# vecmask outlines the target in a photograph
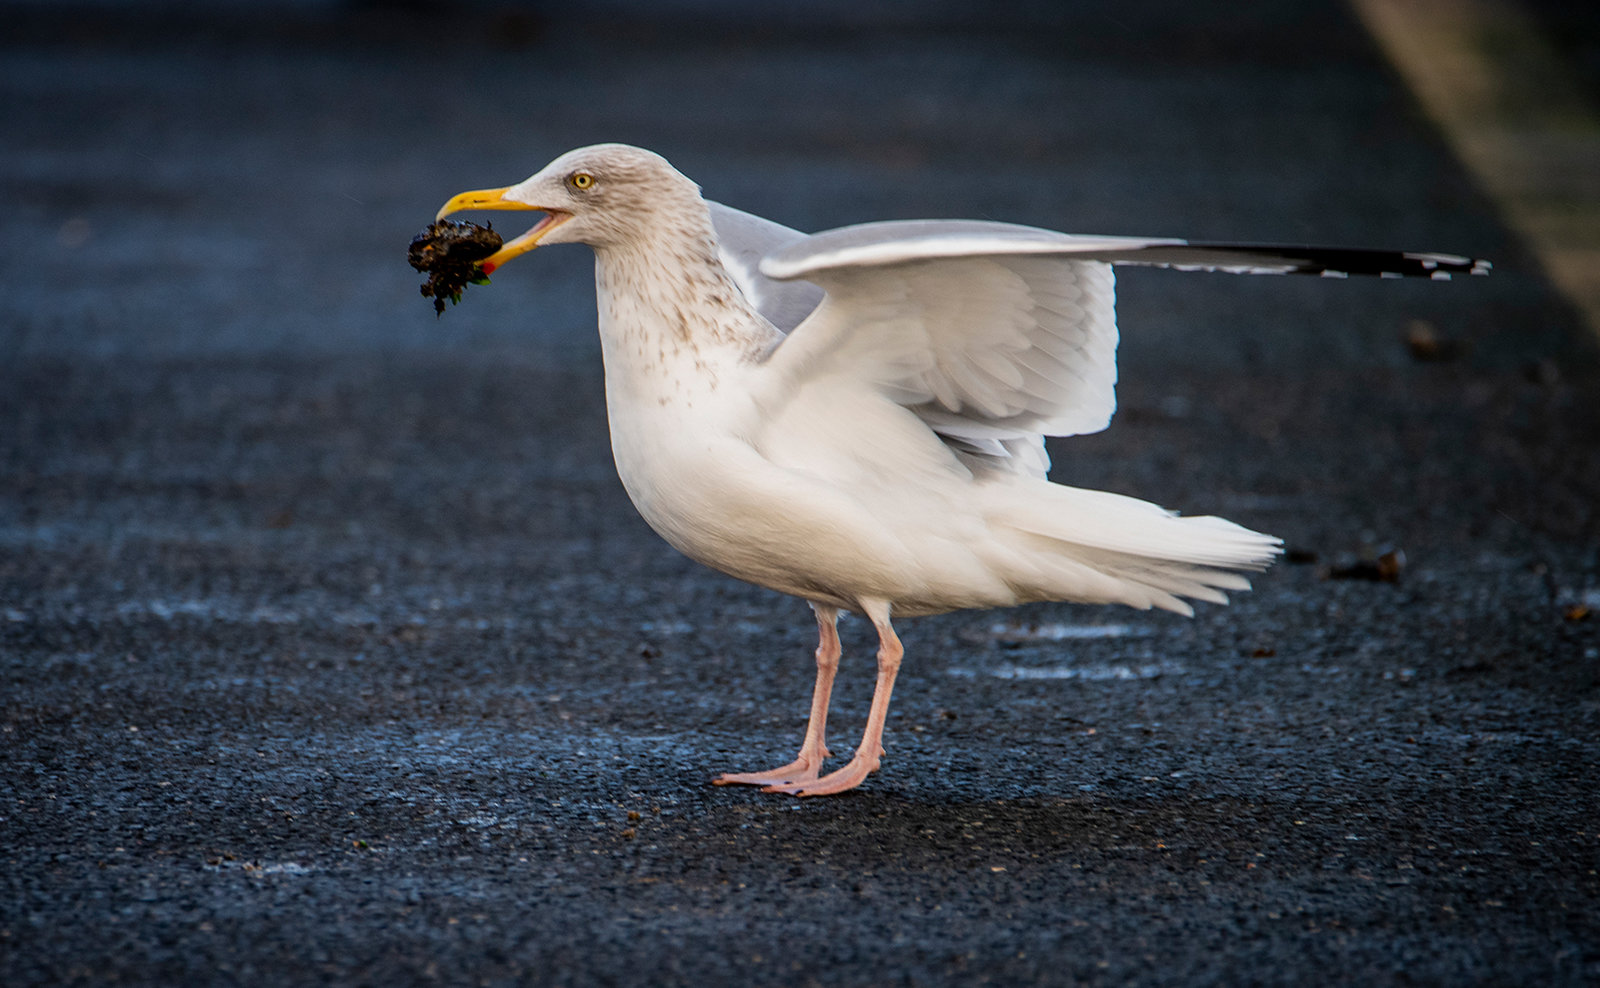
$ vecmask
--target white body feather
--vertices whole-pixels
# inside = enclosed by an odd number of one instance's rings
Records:
[[[1191,611],[1183,597],[1221,601],[1221,591],[1249,586],[1234,570],[1263,568],[1276,554],[1277,541],[1216,518],[1181,518],[1135,498],[1056,485],[1046,480],[1042,436],[1104,429],[1114,408],[1116,330],[1110,265],[999,252],[991,235],[984,255],[887,262],[880,244],[870,265],[814,266],[804,272],[829,295],[787,338],[748,302],[761,292],[737,266],[724,265],[703,206],[698,215],[657,233],[652,242],[597,251],[597,281],[611,436],[618,472],[635,505],[653,529],[686,555],[738,578],[830,606],[859,610],[863,600],[887,600],[903,616],[1053,599]],[[701,325],[684,325],[691,306]]]

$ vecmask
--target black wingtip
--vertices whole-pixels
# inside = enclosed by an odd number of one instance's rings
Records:
[[[1493,267],[1490,261],[1452,254],[1356,248],[1291,245],[1191,242],[1182,246],[1154,245],[1145,253],[1149,259],[1130,252],[1127,263],[1162,263],[1177,267],[1193,266],[1225,271],[1314,275],[1331,278],[1366,276],[1385,278],[1427,278],[1433,280],[1449,280],[1453,274],[1487,275]]]

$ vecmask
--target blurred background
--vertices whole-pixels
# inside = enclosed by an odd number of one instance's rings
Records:
[[[807,230],[902,215],[991,217],[1080,232],[1416,247],[1486,255],[1517,268],[1520,250],[1485,220],[1495,212],[1446,153],[1406,140],[1420,114],[1352,12],[1340,4],[1183,5],[1159,2],[1008,5],[1002,16],[983,4],[495,3],[166,3],[11,3],[5,52],[8,222],[31,234],[5,261],[14,306],[0,341],[13,354],[252,353],[274,350],[583,346],[596,353],[582,292],[552,289],[585,280],[581,251],[554,252],[515,275],[527,292],[475,292],[475,316],[434,325],[391,255],[453,190],[511,183],[569,147],[613,139],[657,149],[704,186],[707,195]],[[1191,359],[1231,359],[1264,346],[1304,366],[1330,358],[1403,359],[1389,343],[1395,327],[1347,317],[1375,300],[1402,305],[1417,297],[1485,314],[1482,297],[1403,286],[1195,285],[1158,276],[1128,294],[1128,346]],[[1233,306],[1227,335],[1199,340],[1174,300],[1197,289]],[[1545,13],[1593,78],[1593,22],[1551,3]],[[1450,329],[1473,338],[1499,335],[1497,320],[1480,313]],[[1516,333],[1543,348],[1559,347],[1558,334],[1522,319]],[[1495,283],[1491,298],[1527,310],[1531,290]],[[1331,304],[1338,332],[1307,323]]]
[[[483,2],[8,0],[0,9],[0,643],[0,978],[10,984],[459,982],[832,984],[1380,982],[1582,984],[1600,979],[1594,776],[1600,765],[1600,392],[1593,305],[1600,17],[1580,3],[1472,0],[1253,2]],[[566,149],[606,140],[658,150],[715,199],[807,231],[891,217],[985,217],[1075,232],[1436,250],[1492,259],[1494,275],[1441,284],[1119,272],[1120,414],[1107,433],[1054,444],[1055,479],[1227,517],[1286,538],[1291,555],[1230,606],[1190,621],[1055,605],[910,622],[884,770],[848,798],[802,802],[707,787],[715,772],[787,760],[803,728],[814,638],[802,605],[692,566],[655,538],[628,505],[610,463],[588,251],[538,250],[436,318],[404,248],[454,192],[517,182]],[[835,752],[849,752],[869,695],[870,630],[855,624],[836,696]],[[1431,84],[1402,53],[1423,37],[1458,73]],[[1473,62],[1434,36],[1470,14]]]

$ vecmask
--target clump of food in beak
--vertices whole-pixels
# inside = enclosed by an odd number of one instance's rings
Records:
[[[443,220],[432,223],[413,238],[408,248],[408,261],[415,270],[428,274],[428,279],[419,287],[423,297],[432,298],[436,314],[442,315],[447,298],[453,304],[458,304],[467,284],[487,284],[489,280],[479,263],[499,251],[504,241],[491,227],[465,222]]]

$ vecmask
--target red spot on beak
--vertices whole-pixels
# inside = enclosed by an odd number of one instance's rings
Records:
[[[481,270],[485,276],[492,274],[499,265],[486,261],[479,264]]]

